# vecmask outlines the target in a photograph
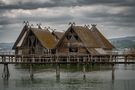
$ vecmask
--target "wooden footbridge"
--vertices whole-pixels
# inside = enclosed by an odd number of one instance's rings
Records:
[[[3,64],[4,66],[3,73],[2,77],[4,78],[8,78],[10,76],[8,66],[8,64],[29,64],[30,66],[30,74],[31,78],[33,76],[32,65],[35,64],[58,64],[58,66],[61,64],[111,64],[113,66],[115,64],[135,64],[135,54],[102,54],[98,55],[82,54],[66,54],[68,55],[62,54],[48,54],[38,55],[34,54],[26,55],[17,55],[13,53],[9,53],[3,54],[5,53],[1,54],[0,55],[0,64]],[[59,76],[59,72],[60,72],[58,68],[60,67],[57,67],[56,70],[56,76]]]
[[[24,55],[8,54],[0,54],[0,64],[62,64],[83,63],[89,63],[106,64],[130,64],[135,63],[135,54],[102,54],[98,55],[82,54],[67,54],[69,55],[61,54],[51,54],[35,55],[37,54]]]

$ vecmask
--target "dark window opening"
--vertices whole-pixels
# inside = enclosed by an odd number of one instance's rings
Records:
[[[36,47],[36,39],[34,39],[33,46],[34,47]]]
[[[31,47],[31,43],[29,39],[28,41],[29,43],[29,47]]]
[[[35,50],[36,49],[32,48],[32,54],[35,54]]]
[[[67,35],[66,38],[69,40],[71,37],[71,35]]]
[[[74,36],[76,40],[78,40],[78,36],[76,36],[78,35]]]
[[[70,47],[69,50],[69,52],[78,52],[78,48],[76,47]]]
[[[76,41],[76,39],[73,34],[70,39],[72,41]]]
[[[70,32],[73,33],[74,32],[71,28]]]

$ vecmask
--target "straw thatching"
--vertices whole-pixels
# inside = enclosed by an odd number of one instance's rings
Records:
[[[104,49],[113,49],[115,47],[102,35],[96,27],[95,25],[92,25],[92,28],[89,30],[91,34],[92,32],[93,36],[100,47]]]
[[[114,47],[99,31],[96,27],[96,25],[92,25],[92,27],[90,30],[88,27],[80,26],[71,25],[65,33],[56,31],[51,32],[47,29],[37,28],[32,28],[25,25],[22,30],[13,47],[13,49],[18,50],[26,50],[28,53],[29,51],[33,52],[34,47],[35,49],[35,53],[37,48],[38,50],[38,52],[44,52],[44,49],[51,50],[55,50],[55,53],[68,53],[72,52],[79,53],[87,54],[87,53],[91,54],[95,54],[106,53],[105,50],[112,50]],[[40,45],[30,46],[29,45],[30,42],[37,44],[41,44]],[[34,36],[33,40],[27,41],[30,39],[30,35]],[[69,37],[70,39],[67,38]],[[35,38],[37,39],[34,39]]]
[[[86,47],[95,48],[99,48],[100,47],[97,43],[92,36],[92,33],[89,33],[88,29],[89,31],[89,29],[85,27],[81,26],[71,26],[65,33],[61,39],[58,43],[56,47],[56,48],[61,44],[63,40],[70,31],[72,29],[77,35],[81,40],[85,46]]]
[[[53,31],[52,34],[57,40],[60,40],[64,34],[64,32]]]
[[[59,54],[60,51],[60,53],[64,52],[62,53],[66,52],[65,53],[69,52],[69,49],[72,48],[76,48],[78,49],[78,53],[83,53],[85,54],[89,52],[89,53],[93,54],[97,54],[99,53],[95,50],[93,49],[96,48],[100,48],[100,47],[96,41],[95,41],[93,36],[92,33],[89,33],[89,29],[85,27],[81,26],[71,26],[65,33],[58,43],[55,48],[56,48]],[[73,42],[69,40],[67,40],[66,36],[69,36],[67,35],[72,35],[70,36],[74,35],[78,37],[78,40],[73,41]],[[72,31],[73,33],[70,32]],[[64,45],[66,46],[63,46]]]
[[[48,30],[44,30],[35,28],[32,28],[31,30],[38,39],[43,47],[49,49],[53,49],[55,46],[57,42],[54,38],[54,37]]]
[[[27,27],[27,30],[25,25],[22,31],[16,41],[13,47],[13,49],[17,48],[18,47],[22,47],[22,45],[24,41],[25,39],[26,41],[26,38],[30,35],[28,35],[30,31],[32,32],[39,41],[43,47],[49,49],[53,49],[57,42],[52,34],[47,30],[36,28],[30,28],[28,29]]]
[[[82,26],[73,26],[73,29],[79,37],[85,46],[85,47],[90,48],[100,48],[100,46],[94,39],[92,35],[92,33],[89,33],[89,29]]]
[[[94,54],[107,53],[102,49],[107,49],[105,50],[109,49],[109,50],[114,48],[114,46],[100,33],[96,27],[97,26],[92,26],[92,27],[90,30],[88,27],[78,26],[74,26],[72,25],[65,33],[56,46],[56,50],[57,48],[59,53],[60,48],[63,48],[62,52],[63,50],[64,52],[64,49],[62,45],[67,45],[65,44],[70,43],[71,48],[72,47],[76,47],[75,46],[80,49],[81,47],[81,46],[85,47],[85,48],[90,54]],[[66,36],[71,34],[70,31],[71,33],[71,29],[73,33],[74,32],[73,36],[75,34],[76,34],[80,40],[80,41],[79,43],[79,40],[76,44],[76,41],[74,42],[73,42],[66,40]],[[80,43],[81,42],[81,45],[80,47]],[[67,50],[66,48],[65,51]]]

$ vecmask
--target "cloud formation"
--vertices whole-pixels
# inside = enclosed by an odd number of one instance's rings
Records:
[[[134,8],[135,4],[135,1],[133,0],[2,0],[0,6],[1,9],[34,9],[41,8],[56,7],[67,7],[78,6],[93,5],[106,5],[121,6],[133,6]]]
[[[98,24],[98,27],[103,34],[108,38],[117,37],[128,36],[135,35],[135,13],[134,15],[135,9],[135,1],[133,0],[1,0],[0,3],[0,37],[2,38],[9,33],[12,34],[10,39],[12,39],[9,41],[15,41],[23,25],[22,23],[27,20],[36,25],[36,23],[41,23],[46,26],[50,26],[59,30],[66,30],[68,27],[68,22],[73,21],[74,21],[79,25],[89,24],[94,23]],[[4,41],[4,39],[0,39],[0,43]],[[16,34],[12,33],[16,32]],[[6,35],[1,35],[4,34]]]

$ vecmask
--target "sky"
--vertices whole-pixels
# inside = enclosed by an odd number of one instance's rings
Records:
[[[49,27],[53,28],[51,29],[56,29],[56,31],[65,31],[67,30],[69,26],[69,22],[74,22],[77,24],[75,25],[80,25],[84,26],[85,24],[89,25],[93,24],[97,24],[97,27],[102,34],[108,39],[113,38],[124,37],[131,36],[135,36],[135,0],[0,0],[0,43],[5,42],[3,43],[11,42],[15,42],[24,25],[23,21],[29,21],[30,26],[32,23],[36,28],[37,24],[41,24],[42,28]]]

